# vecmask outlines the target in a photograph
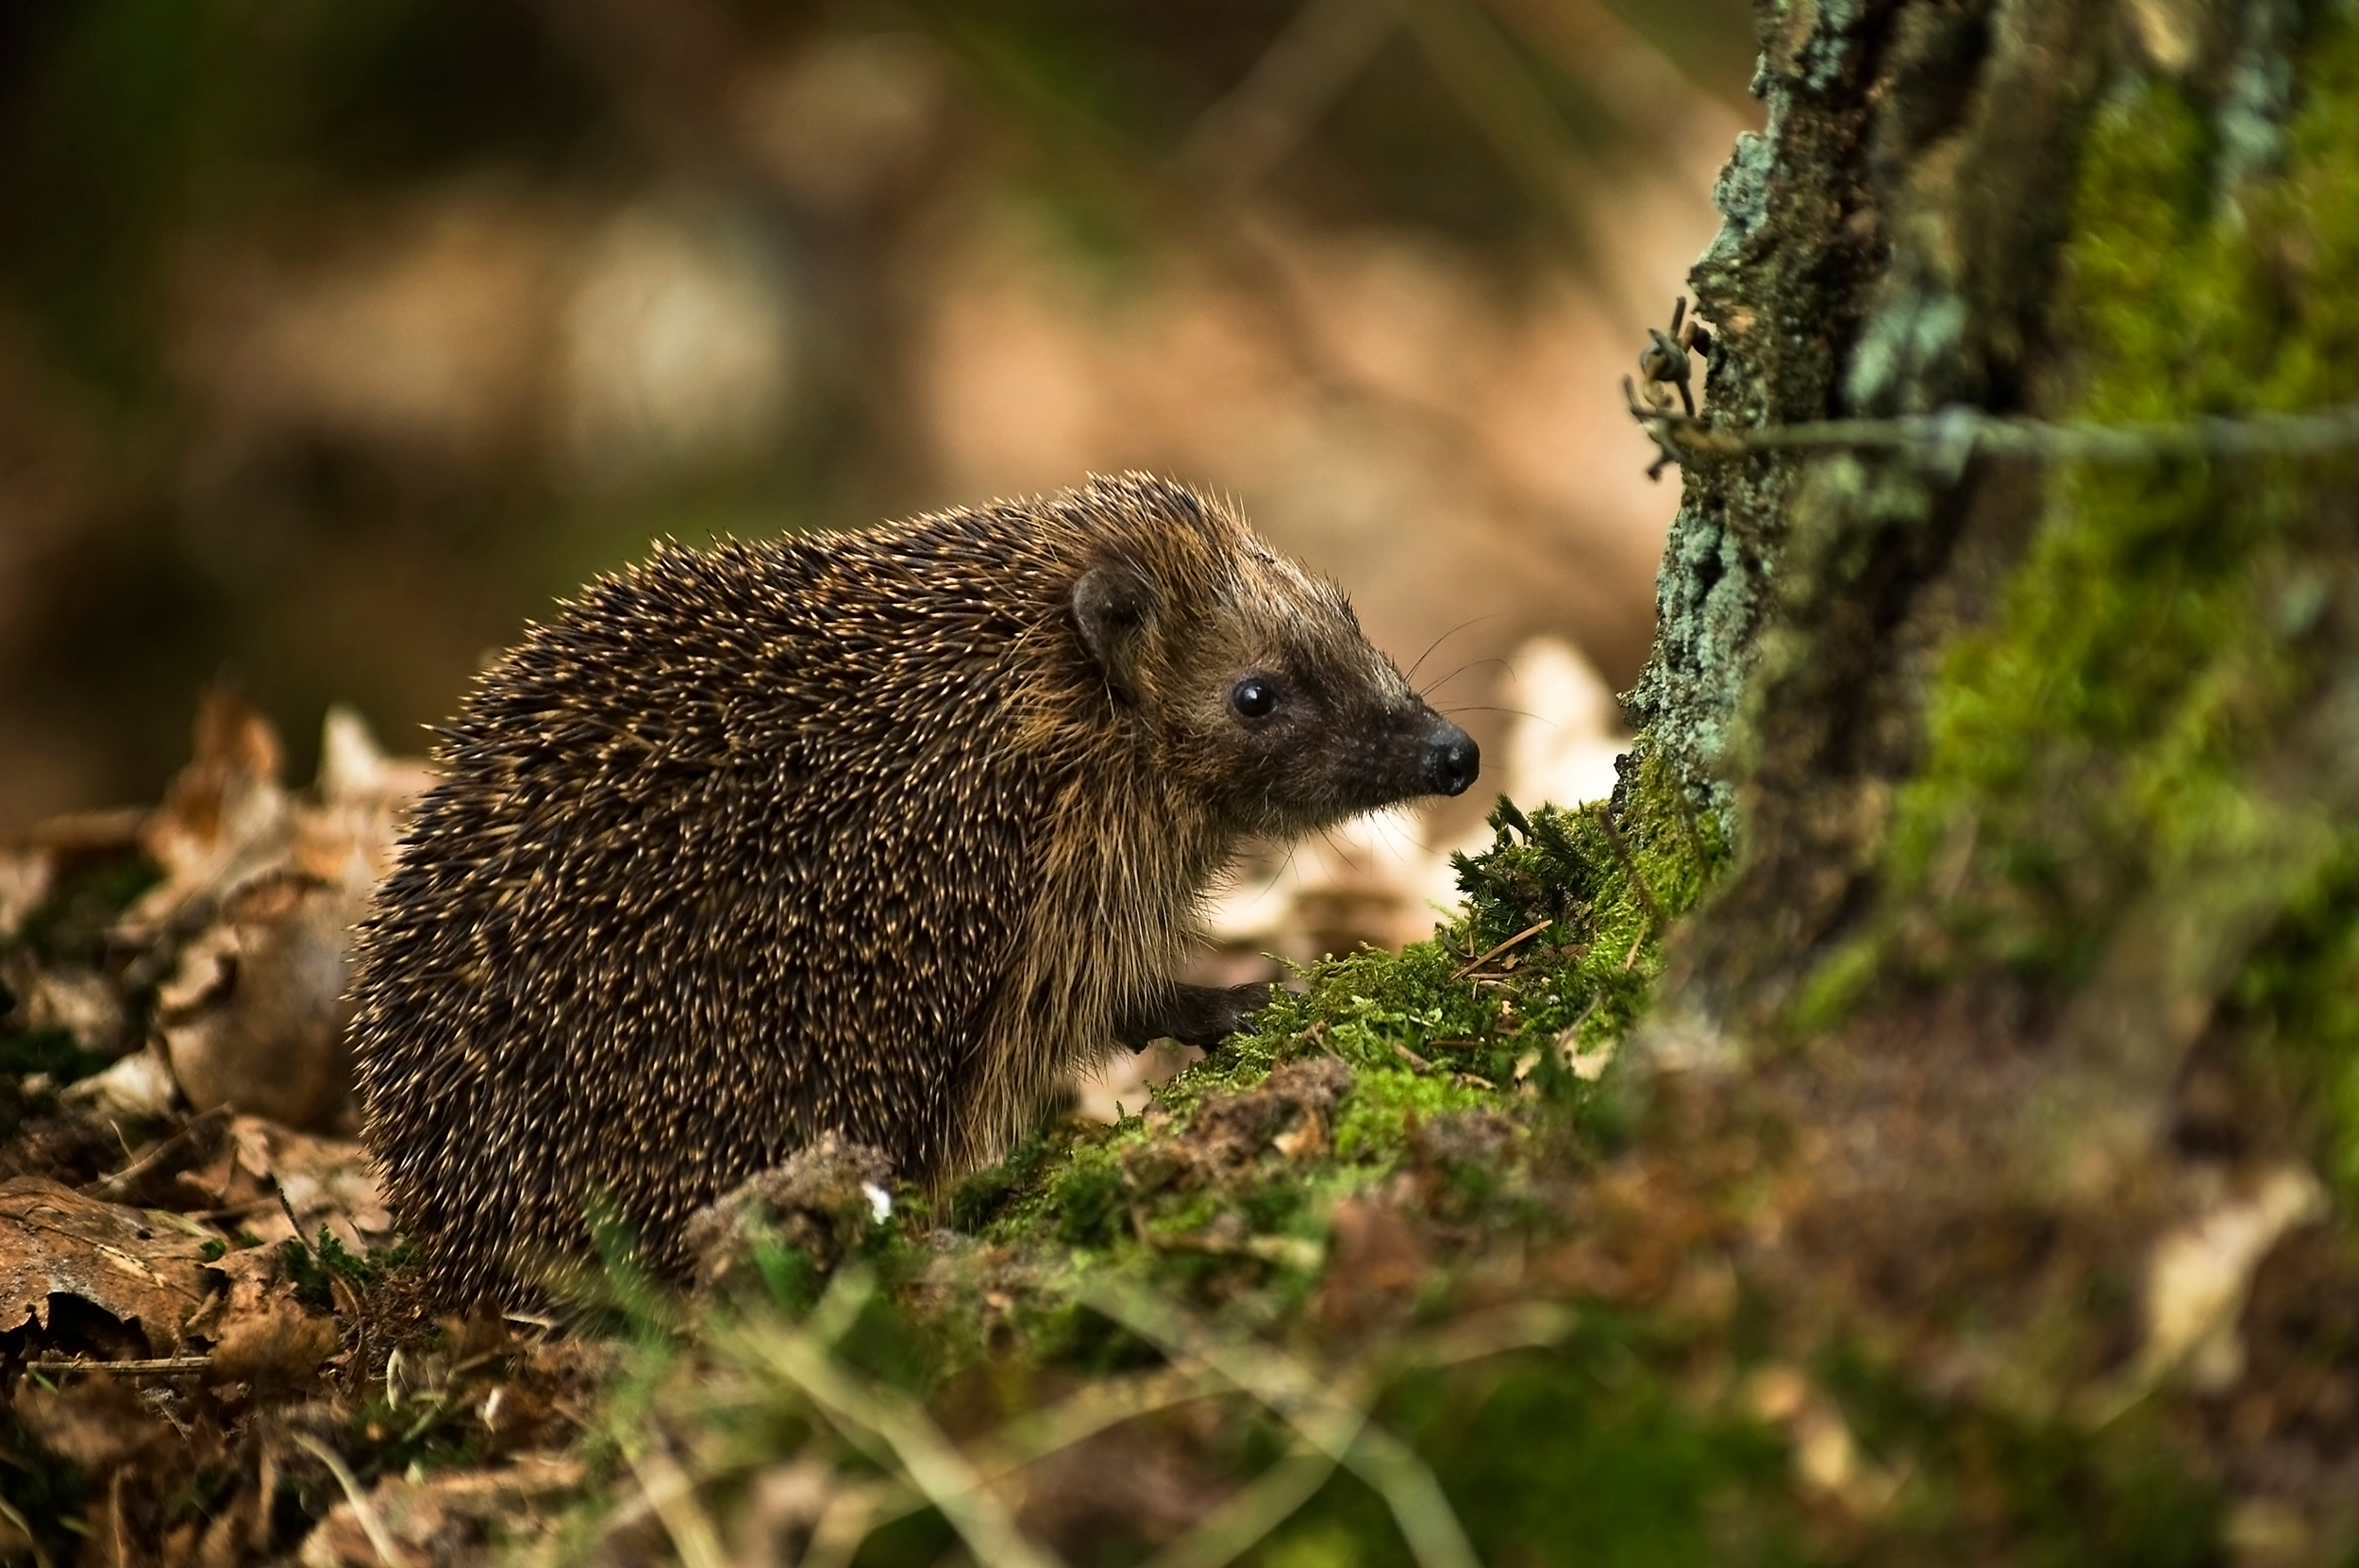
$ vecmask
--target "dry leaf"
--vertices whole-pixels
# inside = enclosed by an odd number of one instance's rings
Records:
[[[13,938],[25,920],[45,901],[55,879],[56,859],[48,850],[38,848],[0,849],[0,942]]]
[[[276,858],[288,834],[288,798],[279,784],[280,745],[268,722],[235,695],[216,688],[203,695],[195,726],[192,759],[173,780],[162,804],[142,826],[141,843],[165,878],[135,903],[116,926],[118,938],[142,944],[168,933],[176,924],[200,922],[209,913],[206,900],[240,879],[240,872]]]
[[[2139,1381],[2148,1386],[2177,1368],[2196,1389],[2217,1393],[2233,1385],[2244,1371],[2244,1349],[2236,1330],[2256,1268],[2286,1231],[2324,1217],[2329,1206],[2323,1187],[2306,1169],[2289,1164],[2271,1170],[2248,1194],[2223,1201],[2157,1240],[2150,1257],[2146,1298],[2147,1340],[2138,1362]]]
[[[292,1285],[278,1245],[269,1243],[234,1250],[205,1265],[209,1274],[219,1276],[227,1286],[186,1323],[185,1331],[190,1337],[216,1340],[226,1337],[234,1324],[294,1306]]]
[[[151,1051],[142,1050],[122,1058],[103,1072],[67,1086],[61,1093],[62,1099],[100,1121],[129,1122],[160,1118],[170,1111],[176,1087],[167,1064]]]
[[[184,949],[176,976],[159,993],[158,1026],[176,1078],[192,1108],[201,1111],[227,1105],[297,1127],[338,1126],[349,1099],[349,1058],[342,1040],[350,1010],[344,1000],[348,932],[361,907],[341,891],[279,875],[241,890],[237,913],[204,931]],[[268,911],[260,919],[242,917],[259,904]]]
[[[323,1226],[355,1252],[365,1252],[381,1243],[393,1232],[393,1219],[384,1205],[367,1151],[358,1141],[300,1133],[259,1117],[240,1116],[229,1127],[232,1159],[223,1207],[248,1209],[242,1226],[266,1242],[276,1243],[294,1236],[270,1183],[275,1179],[301,1225],[305,1241],[314,1241]]]
[[[349,935],[395,850],[410,802],[431,778],[425,763],[386,757],[351,709],[332,709],[324,726],[322,774],[313,789],[295,795],[279,788],[279,744],[267,723],[233,696],[209,693],[197,722],[195,754],[142,829],[142,843],[167,875],[116,924],[117,940],[148,949],[151,964],[170,971],[159,993],[158,1033],[181,1092],[199,1111],[227,1106],[296,1126],[327,1130],[350,1124],[349,1060],[344,1043]]]
[[[16,1023],[25,1030],[63,1029],[86,1049],[108,1053],[123,1049],[129,1027],[124,1002],[116,987],[96,970],[70,965],[41,966],[30,951],[18,951],[0,963],[0,976],[16,1001]]]
[[[305,1312],[289,1301],[270,1303],[258,1311],[229,1320],[221,1330],[207,1375],[209,1381],[219,1383],[242,1382],[251,1385],[257,1393],[284,1394],[303,1387],[338,1345],[338,1331],[333,1321]]]
[[[142,1332],[154,1355],[169,1354],[178,1343],[183,1326],[204,1302],[204,1239],[161,1215],[100,1202],[42,1177],[23,1176],[0,1183],[0,1326],[11,1330],[30,1321],[48,1327],[52,1295],[77,1296]]]
[[[110,1376],[85,1376],[71,1387],[51,1390],[30,1380],[20,1387],[13,1402],[17,1417],[44,1448],[88,1472],[103,1474],[142,1454],[160,1438],[171,1436],[171,1428],[145,1407],[130,1388]]]

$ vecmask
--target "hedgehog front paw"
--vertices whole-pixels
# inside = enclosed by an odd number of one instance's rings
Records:
[[[1222,988],[1181,984],[1171,987],[1168,992],[1117,1021],[1116,1041],[1136,1052],[1153,1041],[1165,1038],[1209,1049],[1229,1036],[1247,1028],[1271,997],[1272,987],[1266,982]]]

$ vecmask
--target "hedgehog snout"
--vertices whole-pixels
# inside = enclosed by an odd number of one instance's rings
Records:
[[[1474,740],[1457,725],[1436,716],[1423,744],[1422,764],[1426,782],[1433,792],[1450,796],[1459,795],[1474,783],[1480,773],[1480,750]]]

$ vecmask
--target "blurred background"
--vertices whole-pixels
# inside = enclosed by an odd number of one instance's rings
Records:
[[[395,751],[420,751],[480,662],[585,576],[642,555],[648,540],[843,526],[1146,466],[1235,496],[1268,535],[1351,590],[1369,631],[1499,757],[1516,713],[1595,701],[1581,671],[1626,687],[1649,640],[1654,564],[1678,490],[1644,478],[1652,452],[1621,412],[1617,383],[1715,225],[1710,185],[1736,133],[1754,123],[1748,10],[1732,0],[949,0],[925,7],[709,0],[15,0],[0,9],[0,841],[66,809],[152,800],[186,755],[198,688],[226,676],[288,737],[290,776],[310,777],[326,706],[352,702]],[[1546,692],[1518,687],[1517,661],[1547,664]]]

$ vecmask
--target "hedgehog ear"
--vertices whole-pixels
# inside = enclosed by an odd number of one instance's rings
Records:
[[[1085,572],[1073,588],[1072,605],[1081,644],[1116,698],[1128,706],[1136,702],[1136,677],[1142,635],[1156,603],[1152,587],[1141,574],[1127,564],[1102,563]]]

